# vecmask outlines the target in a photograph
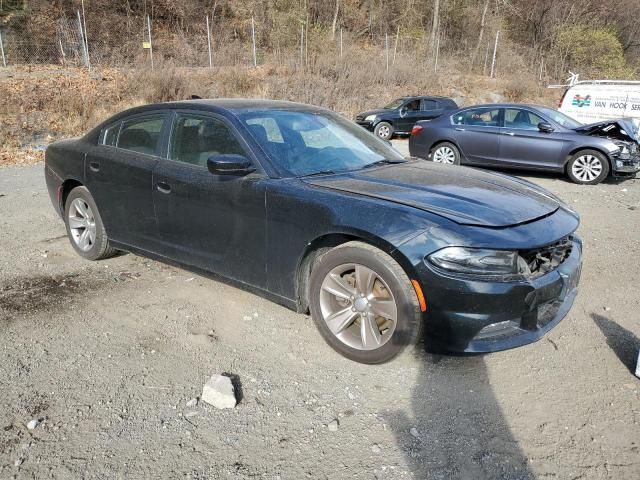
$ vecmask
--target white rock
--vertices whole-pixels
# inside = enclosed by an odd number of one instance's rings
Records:
[[[38,425],[40,423],[38,419],[33,419],[26,424],[28,430],[34,430]]]
[[[339,425],[338,420],[335,420],[334,418],[334,420],[330,422],[327,426],[328,430],[334,432],[338,430]]]
[[[187,402],[186,403],[186,407],[194,407],[197,405],[198,401],[198,399],[197,398],[193,398]]]
[[[413,426],[410,430],[410,433],[413,437],[418,438],[420,437],[418,430],[414,427]]]
[[[234,388],[230,378],[222,375],[213,375],[204,386],[201,400],[219,409],[230,408],[234,408],[236,405],[236,400]]]
[[[382,449],[381,448],[378,444],[373,444],[371,447],[371,451],[376,454],[377,454],[381,453]]]

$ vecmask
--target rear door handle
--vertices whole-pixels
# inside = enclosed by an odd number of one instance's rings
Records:
[[[457,131],[465,131],[465,129],[463,128],[458,128],[460,127],[454,129]]]
[[[89,167],[91,171],[96,172],[98,172],[100,168],[100,166],[98,162],[93,161],[89,163]]]
[[[514,136],[515,134],[512,132],[503,132],[504,135]]]
[[[168,184],[164,182],[158,182],[156,185],[157,190],[162,193],[167,194],[169,194],[171,191],[171,186]]]

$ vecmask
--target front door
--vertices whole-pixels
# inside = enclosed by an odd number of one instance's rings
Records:
[[[505,166],[533,168],[538,169],[561,169],[563,164],[559,158],[562,150],[563,140],[556,132],[541,132],[538,127],[539,123],[548,121],[528,110],[519,108],[507,108],[504,115],[504,126],[501,130],[501,135],[499,152],[500,160]]]
[[[157,228],[152,198],[151,182],[153,169],[160,158],[163,147],[162,142],[163,132],[168,114],[161,112],[130,117],[108,126],[102,133],[97,145],[88,150],[85,162],[86,184],[97,205],[108,236],[114,241],[142,249],[153,251],[157,236]]]
[[[410,132],[412,129],[414,124],[421,119],[422,112],[421,109],[421,99],[415,99],[406,103],[400,110],[400,117],[397,122],[396,129],[397,132]]]
[[[234,130],[223,118],[199,113],[182,112],[176,114],[172,126],[168,157],[157,164],[153,173],[153,198],[164,256],[253,286],[262,287],[266,286],[265,261],[266,235],[265,193],[267,178],[263,173],[253,173],[243,177],[211,174],[207,168],[207,158],[217,154],[241,154],[254,161],[248,153],[247,147]]]

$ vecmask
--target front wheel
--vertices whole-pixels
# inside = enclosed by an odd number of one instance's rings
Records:
[[[320,332],[331,347],[345,357],[358,362],[370,364],[382,363],[390,360],[418,338],[420,327],[420,314],[418,301],[412,285],[404,270],[390,256],[376,248],[362,242],[348,242],[329,251],[317,260],[312,270],[310,282],[310,308],[312,316]]]
[[[394,132],[393,127],[390,123],[386,122],[379,122],[374,129],[374,134],[380,138],[384,140],[390,140],[392,137]]]
[[[442,142],[432,149],[431,154],[431,160],[436,163],[451,164],[460,165],[460,153],[457,147],[453,143],[447,142]]]
[[[593,185],[597,184],[604,180],[608,175],[610,169],[608,159],[601,153],[594,150],[583,150],[574,154],[569,161],[567,165],[567,173],[569,177],[573,182],[578,184]]]

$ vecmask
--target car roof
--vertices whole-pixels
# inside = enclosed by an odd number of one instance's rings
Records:
[[[464,110],[476,108],[530,108],[534,109],[543,108],[554,108],[544,105],[537,104],[517,103],[488,103],[486,104],[479,104],[462,107],[458,110]]]
[[[449,97],[436,95],[416,95],[412,96],[406,96],[399,97],[397,98],[405,100],[414,99],[436,99],[453,100]]]

